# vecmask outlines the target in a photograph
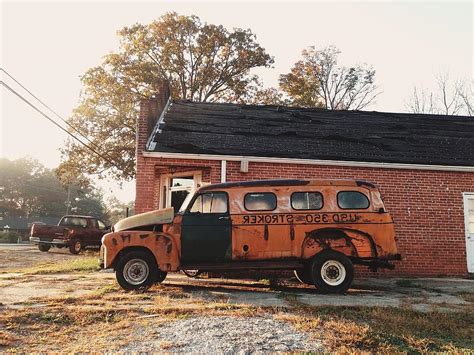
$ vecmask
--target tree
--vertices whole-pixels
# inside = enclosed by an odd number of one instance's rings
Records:
[[[105,210],[101,193],[91,186],[85,187],[72,186],[66,187],[61,184],[53,170],[46,168],[36,160],[23,158],[16,160],[0,159],[0,214],[5,217],[18,216],[26,217],[35,216],[53,216],[58,217],[64,215],[67,210],[67,201],[70,201],[69,213],[88,214],[103,218]]]
[[[257,76],[251,73],[251,69],[258,67],[268,67],[273,63],[273,59],[256,41],[256,37],[250,30],[236,29],[229,31],[222,26],[202,23],[197,16],[181,16],[175,13],[169,13],[147,25],[138,24],[124,28],[118,32],[121,39],[121,46],[118,52],[106,55],[101,65],[90,69],[82,76],[83,89],[79,105],[68,122],[81,131],[112,163],[108,162],[93,154],[86,148],[70,140],[62,152],[64,161],[61,165],[60,171],[76,175],[82,172],[89,174],[107,174],[118,180],[133,178],[135,173],[134,165],[135,143],[135,124],[141,99],[148,98],[157,91],[162,80],[169,81],[173,98],[203,102],[216,101],[242,102],[249,88],[257,84]]]
[[[436,76],[436,84],[437,88],[436,92],[430,91],[423,87],[414,87],[413,92],[406,105],[409,112],[416,113],[454,115],[464,115],[473,116],[473,109],[474,99],[473,86],[465,80],[459,80],[452,81],[448,73],[441,73]]]
[[[290,72],[280,76],[280,88],[290,96],[293,105],[307,107],[320,107],[335,110],[360,110],[373,103],[379,93],[375,82],[375,69],[365,64],[348,67],[338,65],[337,61],[340,51],[332,45],[320,50],[310,47],[302,51],[302,59],[295,63]]]

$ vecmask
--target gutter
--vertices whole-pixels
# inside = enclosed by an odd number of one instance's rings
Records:
[[[213,160],[217,160],[222,161],[221,166],[221,180],[222,178],[222,163],[225,161],[239,161],[246,160],[250,162],[285,164],[319,165],[326,166],[339,166],[354,167],[373,168],[396,169],[430,170],[435,171],[470,172],[474,172],[474,166],[460,166],[440,165],[418,164],[395,163],[373,162],[349,161],[329,160],[307,159],[284,158],[249,156],[225,155],[201,154],[177,153],[143,151],[142,153],[144,157],[153,158],[188,159]]]

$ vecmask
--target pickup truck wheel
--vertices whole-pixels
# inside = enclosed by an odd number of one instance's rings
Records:
[[[38,244],[38,248],[41,252],[45,252],[50,251],[48,250],[52,247],[50,245],[44,244]]]
[[[82,248],[82,244],[80,240],[73,240],[69,248],[70,253],[74,254],[75,255],[79,254]]]
[[[166,273],[160,273],[153,256],[148,253],[141,251],[131,251],[119,259],[116,266],[116,277],[119,284],[124,290],[145,290],[150,287],[153,283],[160,282],[166,277]]]
[[[309,269],[308,268],[305,268],[301,269],[296,269],[294,270],[294,274],[298,281],[299,281],[304,284],[313,285],[314,285],[314,283],[311,277],[311,274]]]
[[[351,260],[344,255],[331,250],[327,250],[315,256],[311,264],[311,272],[314,284],[322,293],[343,293],[349,289],[354,277],[354,269]]]

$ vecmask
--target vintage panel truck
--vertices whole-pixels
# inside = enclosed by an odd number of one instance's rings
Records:
[[[314,285],[323,293],[344,293],[351,285],[354,275],[354,264],[366,265],[373,270],[380,268],[394,268],[389,260],[400,260],[396,245],[394,225],[390,215],[385,208],[378,189],[369,182],[352,180],[260,180],[262,181],[231,182],[204,186],[195,192],[175,216],[172,208],[149,212],[124,219],[116,224],[113,231],[102,238],[101,263],[103,268],[114,268],[118,282],[122,288],[129,290],[144,288],[165,279],[167,272],[190,269],[203,270],[268,269],[293,270],[301,282]]]

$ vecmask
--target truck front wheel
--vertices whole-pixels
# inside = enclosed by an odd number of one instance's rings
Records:
[[[136,251],[131,251],[122,256],[118,261],[116,265],[116,277],[119,284],[124,290],[144,290],[150,287],[154,283],[163,281],[166,276],[166,273],[161,272],[158,268],[153,256],[146,252],[138,250]]]
[[[343,293],[347,291],[351,285],[354,277],[354,269],[351,260],[342,254],[331,250],[327,250],[322,252],[314,257],[310,268],[314,284],[322,293]]]
[[[41,252],[45,252],[50,251],[48,250],[52,247],[50,245],[46,244],[38,244],[38,248]]]

